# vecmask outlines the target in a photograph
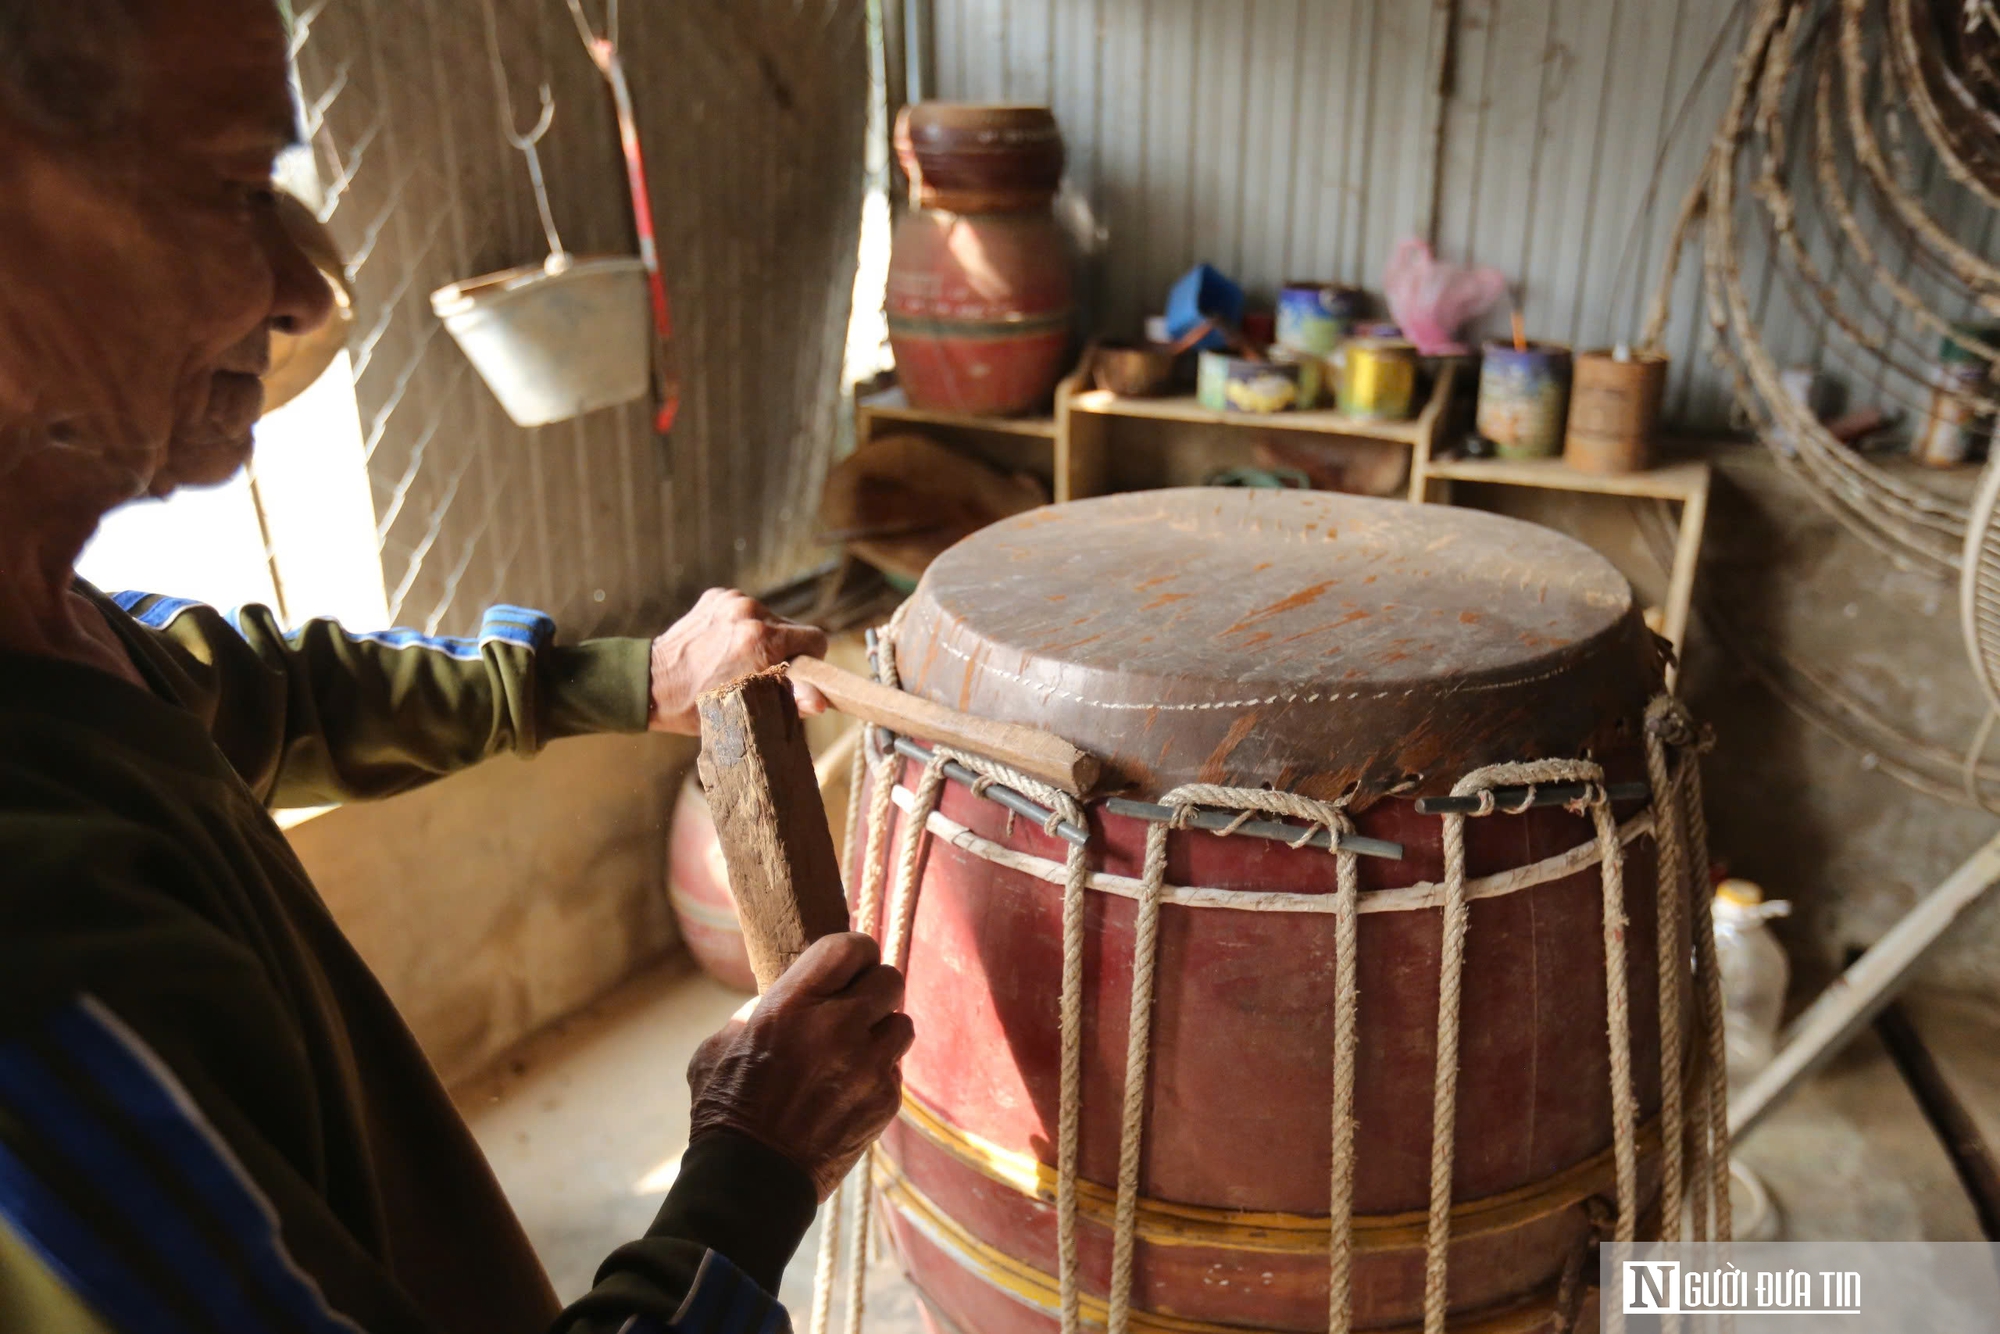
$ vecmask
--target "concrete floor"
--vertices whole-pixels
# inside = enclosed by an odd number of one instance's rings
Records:
[[[644,1231],[670,1184],[689,1130],[684,1068],[697,1043],[727,1019],[743,1000],[677,959],[640,976],[588,1010],[532,1039],[492,1071],[458,1089],[459,1102],[565,1301],[585,1291],[603,1254]],[[1778,1111],[1741,1147],[1740,1158],[1762,1176],[1779,1205],[1786,1239],[1980,1240],[1975,1219],[1944,1154],[1871,1033]],[[1953,1003],[1930,1002],[1917,1007],[1916,1020],[1961,1098],[1973,1108],[1990,1142],[2000,1145],[2000,1016]],[[873,1334],[916,1334],[920,1327],[911,1291],[885,1262],[871,1272],[868,1325]],[[780,1294],[802,1329],[810,1303],[817,1232],[800,1247]]]
[[[645,1232],[672,1182],[690,1129],[685,1068],[699,1043],[728,1019],[746,998],[703,975],[683,955],[632,980],[599,1002],[529,1040],[484,1075],[455,1089],[454,1096],[520,1216],[561,1298],[566,1302],[589,1290],[597,1265],[611,1249]],[[920,1334],[913,1293],[893,1266],[882,1261],[871,1268],[866,1325],[872,1334]],[[810,1308],[819,1236],[816,1224],[788,1268],[780,1295],[802,1331]]]

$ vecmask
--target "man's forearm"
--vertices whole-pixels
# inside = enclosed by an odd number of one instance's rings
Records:
[[[690,1334],[732,1334],[763,1329],[775,1308],[784,1270],[810,1226],[818,1203],[812,1179],[786,1157],[733,1130],[717,1130],[701,1136],[683,1155],[680,1173],[647,1236],[614,1251],[599,1270],[596,1286],[562,1315],[556,1334],[615,1334],[636,1318],[635,1334],[673,1329]]]

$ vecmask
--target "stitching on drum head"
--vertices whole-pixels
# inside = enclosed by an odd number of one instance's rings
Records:
[[[1569,668],[1555,668],[1535,675],[1499,681],[1456,685],[1435,684],[1398,690],[1337,692],[1285,693],[1243,699],[1179,703],[1096,700],[1073,691],[1030,680],[1021,675],[987,662],[975,662],[971,655],[953,644],[940,642],[936,645],[949,655],[982,672],[989,673],[1048,696],[1107,710],[1159,712],[1201,711],[1340,700],[1406,698],[1417,694],[1446,695],[1523,686],[1561,676]]]

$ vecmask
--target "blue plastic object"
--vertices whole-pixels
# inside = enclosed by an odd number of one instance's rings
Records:
[[[1177,281],[1168,294],[1165,315],[1170,337],[1177,340],[1204,320],[1215,319],[1233,327],[1240,326],[1245,308],[1245,294],[1243,288],[1207,263],[1200,263]],[[1202,349],[1224,350],[1229,340],[1219,331],[1213,331],[1194,346]]]

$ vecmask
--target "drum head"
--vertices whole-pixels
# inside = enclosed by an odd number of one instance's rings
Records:
[[[1187,781],[1272,787],[1321,798],[1445,792],[1468,769],[1505,760],[1579,756],[1636,739],[1646,700],[1661,688],[1664,655],[1641,621],[1627,580],[1583,544],[1539,526],[1467,509],[1321,493],[1248,489],[1187,488],[1104,497],[1034,510],[975,532],[930,565],[896,639],[904,688],[977,715],[1046,727],[1104,759],[1111,781],[1155,793]]]

